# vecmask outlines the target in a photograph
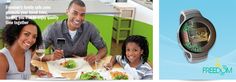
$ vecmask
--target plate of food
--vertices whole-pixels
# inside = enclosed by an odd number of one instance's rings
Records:
[[[70,71],[77,70],[83,66],[83,63],[79,63],[79,61],[75,59],[69,58],[68,57],[65,61],[65,59],[61,59],[56,61],[55,66],[57,67],[61,70],[66,71]]]
[[[125,72],[121,70],[117,71],[117,70],[104,71],[100,71],[94,70],[92,71],[81,71],[77,73],[75,81],[76,80],[133,80],[133,79],[132,75],[128,74]]]
[[[112,71],[111,70],[110,75],[113,81],[114,80],[128,80],[129,79],[128,74],[124,73],[126,72],[116,71]]]
[[[80,74],[78,78],[76,79],[79,80],[104,80],[104,77],[102,76],[101,75],[99,72],[93,71],[89,71],[91,72],[80,72]]]

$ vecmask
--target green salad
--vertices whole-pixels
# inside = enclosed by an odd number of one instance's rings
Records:
[[[76,62],[73,60],[70,60],[66,61],[60,64],[61,65],[66,68],[71,69],[75,68],[76,66]]]
[[[128,77],[124,75],[118,75],[114,77],[114,80],[128,80]]]
[[[97,72],[93,71],[91,72],[85,72],[87,73],[82,72],[79,78],[79,80],[104,80],[104,78]]]
[[[117,71],[113,71],[115,72],[110,72],[110,74],[113,80],[128,80],[128,75],[125,73]]]

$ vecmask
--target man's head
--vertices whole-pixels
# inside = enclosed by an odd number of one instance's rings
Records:
[[[67,24],[69,29],[71,30],[75,30],[80,27],[84,20],[85,16],[86,8],[84,2],[81,0],[72,0],[69,5],[68,10],[67,8],[66,13],[68,17],[68,19]]]

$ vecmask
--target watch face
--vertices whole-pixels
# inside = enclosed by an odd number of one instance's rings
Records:
[[[191,18],[187,20],[182,24],[181,25],[179,32],[179,38],[182,46],[187,50],[191,52],[198,53],[202,52],[207,51],[211,48],[215,40],[215,35],[215,31],[213,26],[207,19],[198,17],[199,18]],[[214,37],[210,37],[213,35]]]

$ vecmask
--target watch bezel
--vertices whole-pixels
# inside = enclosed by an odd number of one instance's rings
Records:
[[[212,23],[207,19],[203,17],[192,17],[188,19],[183,21],[180,25],[178,32],[177,36],[178,34],[178,40],[179,44],[182,48],[182,50],[183,48],[185,52],[198,54],[201,53],[206,53],[211,49],[215,42],[216,38],[216,32],[214,27]],[[181,32],[180,32],[183,27],[183,25],[187,22],[191,20],[198,20],[195,22],[198,22],[204,24],[206,27],[207,25],[207,29],[209,30],[209,33],[210,31],[208,43],[203,47],[202,46],[203,50],[204,51],[198,52],[194,52],[188,49],[184,46],[182,41],[181,38]]]

